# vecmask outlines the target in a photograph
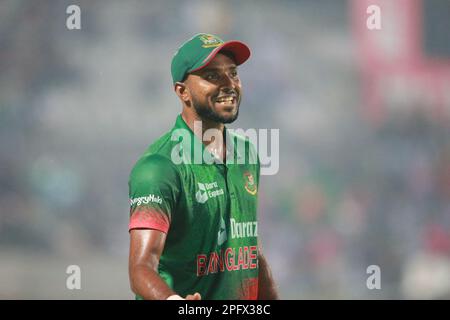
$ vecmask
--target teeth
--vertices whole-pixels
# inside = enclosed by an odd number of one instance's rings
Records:
[[[225,97],[227,98],[222,98],[217,101],[220,103],[222,103],[234,101],[232,100],[235,98],[231,97]]]

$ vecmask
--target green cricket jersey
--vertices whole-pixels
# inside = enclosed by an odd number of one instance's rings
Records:
[[[256,151],[252,143],[228,129],[224,129],[227,149],[227,159],[225,163],[208,161],[215,158],[206,149],[204,145],[179,115],[173,128],[151,145],[135,165],[131,172],[129,181],[130,213],[129,230],[139,228],[147,228],[159,230],[167,234],[165,246],[161,256],[158,270],[160,275],[175,292],[183,297],[198,292],[202,295],[202,299],[257,299],[258,285],[257,197],[260,167]],[[195,162],[197,154],[205,154],[206,163]]]

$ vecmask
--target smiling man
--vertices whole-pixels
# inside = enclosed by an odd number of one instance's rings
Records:
[[[269,267],[258,244],[257,219],[257,202],[260,166],[255,148],[249,140],[228,131],[225,125],[237,120],[243,89],[236,69],[250,57],[250,50],[244,43],[237,41],[225,42],[211,34],[197,34],[182,45],[174,55],[171,68],[174,89],[182,104],[182,111],[171,130],[152,144],[137,162],[131,172],[129,181],[130,213],[130,241],[129,272],[131,288],[138,299],[277,299],[278,295]],[[215,161],[196,163],[190,161],[176,162],[173,156],[182,153],[196,157],[195,152],[201,152],[201,160],[206,155]],[[220,133],[211,139],[203,139],[205,132],[212,131]]]

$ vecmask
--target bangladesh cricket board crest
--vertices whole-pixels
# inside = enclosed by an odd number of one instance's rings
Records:
[[[207,34],[205,34],[199,37],[199,38],[203,43],[202,47],[206,48],[215,47],[216,47],[222,44],[223,42],[223,41],[213,35]]]
[[[257,186],[254,180],[254,179],[253,175],[249,172],[248,171],[244,173],[245,187],[246,191],[252,195],[255,195],[257,192]]]

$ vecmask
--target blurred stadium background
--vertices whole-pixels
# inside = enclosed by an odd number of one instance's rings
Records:
[[[450,298],[450,2],[446,0],[393,0],[167,1],[65,1],[0,0],[0,299],[133,299],[128,282],[128,173],[140,154],[157,137],[170,128],[181,107],[171,87],[170,60],[177,46],[195,33],[206,32],[246,41],[252,49],[252,57],[240,70],[245,94],[236,128],[280,128],[280,169],[277,175],[263,177],[260,192],[260,238],[284,299],[357,299]],[[374,3],[381,7],[382,30],[369,31],[366,27],[366,7]],[[81,266],[82,290],[66,290],[66,267],[73,264]],[[81,30],[66,29],[66,7],[72,3],[81,7]],[[373,264],[381,267],[381,290],[368,290],[366,268]]]

